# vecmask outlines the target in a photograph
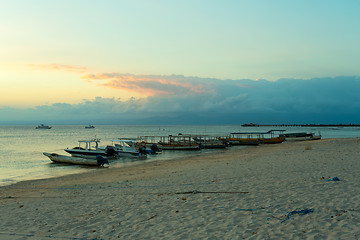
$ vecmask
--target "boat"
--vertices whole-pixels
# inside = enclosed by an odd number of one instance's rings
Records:
[[[145,144],[140,144],[140,143],[130,139],[124,139],[121,138],[117,139],[111,140],[112,144],[107,146],[108,149],[113,149],[119,157],[145,157],[148,153]]]
[[[136,140],[138,139],[132,139],[120,138],[117,140],[113,140],[115,143],[116,141],[120,143],[120,145],[124,145],[123,150],[130,150],[135,148],[135,151],[139,151],[140,153],[140,155],[149,154],[154,154],[161,153],[162,151],[162,149],[156,144],[148,144],[144,141]]]
[[[160,152],[163,150],[199,150],[200,148],[199,144],[196,143],[191,137],[192,136],[184,136],[180,134],[176,136],[171,135],[165,136],[139,136],[137,140],[148,148],[152,149],[156,152]]]
[[[221,140],[226,140],[229,144],[234,145],[249,145],[256,146],[260,144],[272,144],[281,143],[286,139],[282,136],[275,136],[276,131],[281,133],[285,131],[286,130],[270,130],[266,132],[238,132],[230,133],[230,135],[224,138],[218,138]]]
[[[162,153],[162,147],[159,143],[161,140],[162,136],[138,136],[138,139],[137,137],[136,142],[138,142],[145,146],[146,150],[148,153],[149,154],[153,154]]]
[[[70,149],[68,148],[63,150],[70,154],[74,157],[87,158],[94,158],[98,155],[104,156],[107,157],[111,157],[116,158],[117,156],[116,152],[110,147],[99,147],[100,139],[92,139],[88,140],[80,140],[78,141],[79,145],[76,147]]]
[[[175,136],[171,135],[165,136],[139,136],[137,141],[143,144],[148,148],[149,147],[151,148],[149,149],[153,149],[156,151],[169,150],[199,150],[200,148],[199,144],[195,142],[195,140],[189,135],[182,135],[180,132],[179,134]]]
[[[285,137],[281,136],[281,134],[286,130],[270,130],[270,131],[262,133],[259,134],[260,138],[259,139],[260,143],[265,144],[276,144],[281,143],[285,141]],[[277,132],[279,132],[279,135],[278,133],[276,137],[275,134]]]
[[[50,129],[53,127],[49,126],[43,124],[38,125],[35,129]]]
[[[190,134],[186,136],[191,136],[194,141],[198,144],[201,149],[211,149],[222,148],[226,148],[227,146],[227,142],[223,140],[220,140],[218,136],[205,135],[191,134]]]
[[[90,124],[87,126],[84,127],[87,129],[91,129],[96,128],[92,125]]]
[[[285,139],[287,141],[302,141],[313,140],[317,140],[321,139],[321,135],[320,132],[317,134],[313,133],[301,132],[296,132],[298,133],[293,133],[281,134]]]
[[[97,159],[82,158],[78,157],[68,156],[64,155],[60,155],[56,153],[50,153],[44,152],[43,155],[47,156],[51,161],[60,163],[75,164],[80,165],[99,166],[104,166],[105,164],[108,165],[108,162],[105,158],[105,162],[99,162],[99,158]]]
[[[281,136],[277,136],[279,137],[269,137],[271,138],[264,137],[259,139],[260,143],[263,144],[274,144],[281,143],[285,141],[285,138]]]
[[[248,124],[243,124],[240,126],[245,127],[257,127],[261,126],[258,124],[250,123]]]
[[[198,150],[200,149],[200,145],[194,141],[194,139],[189,135],[182,135],[181,133],[176,136],[170,135],[161,137],[161,140],[158,142],[163,150]]]
[[[259,139],[250,137],[241,137],[240,135],[236,136],[235,135],[237,134],[234,134],[233,137],[219,138],[221,140],[225,141],[230,145],[247,145],[256,146],[260,144],[260,143]]]

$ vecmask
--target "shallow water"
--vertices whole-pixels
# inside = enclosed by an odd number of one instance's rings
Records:
[[[46,152],[53,152],[66,155],[64,149],[73,147],[78,145],[77,141],[83,139],[100,138],[103,146],[111,143],[111,139],[116,139],[120,137],[131,138],[147,135],[166,136],[171,134],[176,135],[179,133],[227,135],[232,132],[264,132],[273,129],[283,129],[287,132],[316,132],[320,131],[323,138],[339,138],[360,137],[360,128],[338,128],[334,127],[324,128],[284,127],[251,127],[229,126],[125,126],[103,125],[95,126],[95,129],[87,129],[82,125],[55,125],[50,129],[35,129],[36,126],[0,126],[0,186],[7,185],[21,181],[61,176],[69,174],[84,172],[95,169],[91,167],[60,164],[53,163],[41,153]],[[221,150],[202,150],[197,152],[189,151],[164,151],[162,154],[149,156],[146,161],[167,160],[181,156],[203,154]],[[120,167],[131,164],[141,164],[142,161],[135,162],[130,159],[120,159],[113,163],[110,167]]]

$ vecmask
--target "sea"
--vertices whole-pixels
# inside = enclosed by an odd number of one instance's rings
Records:
[[[330,138],[349,138],[360,137],[360,127],[305,127],[295,126],[273,127],[269,126],[265,127],[243,127],[239,125],[194,125],[144,126],[104,125],[97,125],[91,129],[85,128],[85,125],[52,125],[52,129],[35,129],[36,126],[30,125],[18,125],[14,126],[0,126],[0,186],[10,185],[21,181],[48,178],[93,171],[99,168],[85,166],[54,163],[42,154],[45,152],[56,153],[66,155],[65,148],[72,148],[78,146],[78,140],[85,140],[95,138],[101,138],[100,146],[105,146],[111,143],[111,139],[126,138],[136,138],[139,136],[163,136],[183,134],[216,135],[225,136],[233,132],[265,132],[273,129],[278,130],[286,130],[285,133],[298,132],[310,132],[321,133],[323,139]],[[144,160],[139,160],[128,158],[122,158],[110,163],[110,167],[115,167],[119,168],[150,161],[158,161],[173,160],[179,157],[203,154],[210,154],[214,151],[222,151],[214,149],[207,149],[198,151],[164,151],[160,154],[150,155]]]

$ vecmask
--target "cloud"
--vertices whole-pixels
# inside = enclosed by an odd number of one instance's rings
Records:
[[[162,76],[160,75],[140,75],[117,73],[100,73],[98,74],[89,74],[82,76],[82,78],[91,81],[97,81],[99,85],[111,88],[131,91],[134,92],[144,94],[147,96],[164,95],[184,95],[197,94],[212,91],[204,85],[201,80],[199,81],[194,81],[195,79],[199,80],[198,78],[190,78],[179,75]]]
[[[57,70],[66,71],[83,73],[89,70],[87,69],[89,68],[82,66],[75,66],[60,64],[27,64],[27,66],[33,69],[38,69],[53,70]]]
[[[81,103],[75,104],[61,103],[41,106],[31,109],[18,109],[4,108],[0,110],[3,121],[12,121],[18,119],[25,119],[33,121],[72,122],[124,124],[238,124],[249,122],[268,124],[331,123],[360,123],[360,96],[357,91],[360,87],[360,77],[346,77],[303,79],[281,79],[277,81],[229,80],[222,80],[210,78],[187,77],[175,75],[167,76],[139,76],[128,74],[111,73],[107,74],[87,76],[92,81],[105,81],[108,87],[120,86],[119,89],[131,89],[148,91],[156,94],[137,99],[133,98],[125,101],[117,98],[106,98],[84,99]],[[109,84],[108,79],[113,85]]]

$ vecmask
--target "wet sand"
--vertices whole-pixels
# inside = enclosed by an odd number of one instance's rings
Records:
[[[0,239],[247,239],[360,239],[360,203],[359,199],[360,187],[360,138],[350,138],[287,143],[244,148],[234,147],[192,157],[166,161],[149,162],[124,168],[113,168],[95,169],[89,173],[73,175],[56,178],[21,182],[13,185],[0,188]],[[336,176],[340,181],[330,181]]]

